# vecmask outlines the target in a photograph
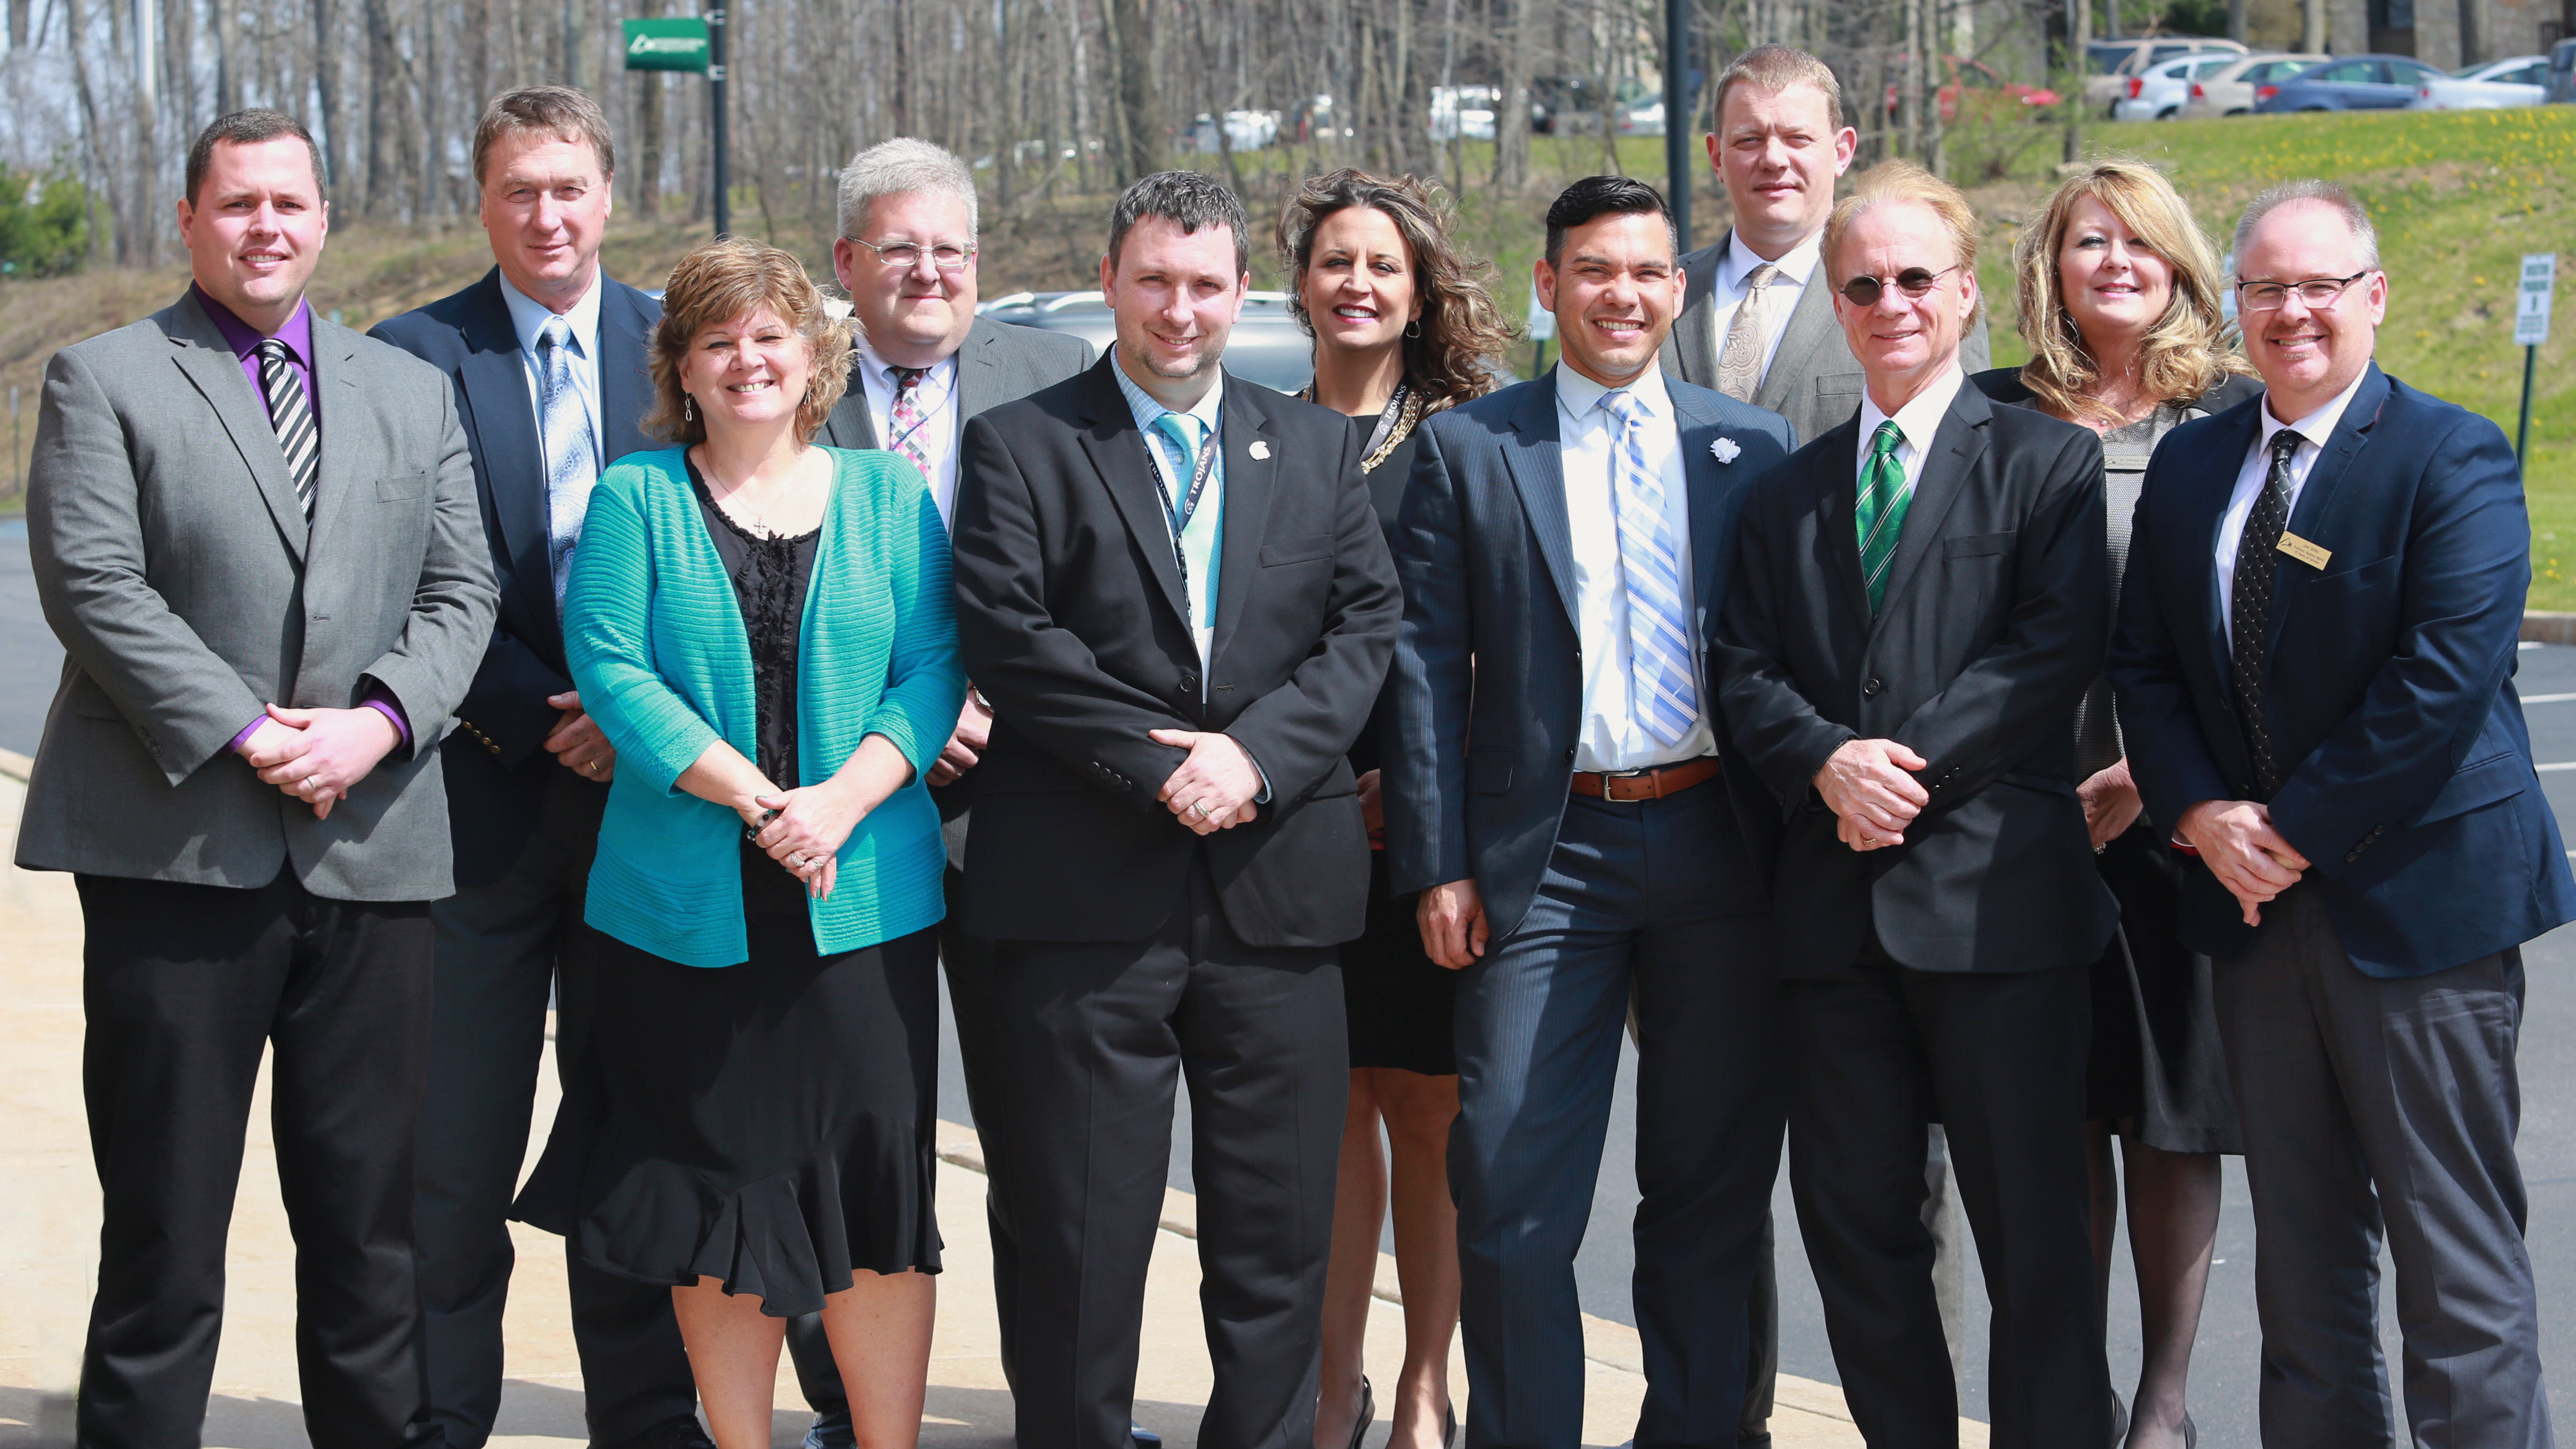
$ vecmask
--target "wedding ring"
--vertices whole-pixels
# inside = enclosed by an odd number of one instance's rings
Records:
[[[1865,845],[1874,846],[1879,843],[1876,837],[1870,835],[1864,834],[1862,838]]]
[[[1208,805],[1203,800],[1193,804],[1192,809],[1196,816],[1202,819],[1207,818],[1210,813]]]
[[[320,778],[319,772],[307,775],[302,782],[300,788],[311,789]]]
[[[599,772],[601,765],[601,761],[595,758],[584,765],[584,767],[587,771],[595,775]]]
[[[788,859],[790,867],[802,870],[806,864],[806,857],[802,852],[792,854]]]

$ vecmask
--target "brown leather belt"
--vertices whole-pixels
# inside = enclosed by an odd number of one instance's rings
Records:
[[[1703,783],[1719,774],[1722,765],[1716,756],[1705,756],[1668,766],[1614,773],[1574,772],[1571,778],[1571,795],[1620,802],[1648,801],[1667,797]]]

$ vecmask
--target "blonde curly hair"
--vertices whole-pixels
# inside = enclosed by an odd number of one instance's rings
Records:
[[[2151,327],[2141,346],[2141,381],[2146,391],[2164,404],[2181,404],[2203,395],[2231,374],[2247,371],[2242,361],[2225,344],[2220,263],[2185,203],[2160,171],[2141,162],[2113,159],[2094,162],[2061,182],[2040,217],[2022,231],[2014,250],[2019,332],[2031,352],[2020,377],[2048,410],[2062,417],[2119,421],[2112,409],[2089,395],[2101,375],[2065,302],[2058,260],[2078,202],[2089,197],[2100,202],[2171,268],[2173,279],[2166,310]]]
[[[682,368],[693,339],[703,331],[761,311],[773,312],[807,342],[810,362],[807,388],[794,417],[798,441],[809,444],[845,392],[851,343],[846,329],[828,312],[820,292],[795,257],[781,249],[737,238],[723,238],[688,253],[674,266],[665,285],[662,316],[649,347],[649,367],[656,398],[642,425],[646,432],[686,447],[707,438],[704,411],[692,409],[681,385]]]

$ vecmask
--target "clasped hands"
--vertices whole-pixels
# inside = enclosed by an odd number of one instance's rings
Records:
[[[2246,925],[2260,925],[2260,908],[2296,883],[2311,863],[2271,825],[2268,806],[2257,801],[2202,800],[2183,812],[2175,833],[2197,851],[2202,862],[2239,903]]]
[[[769,789],[753,796],[749,805],[736,807],[752,833],[751,842],[804,884],[813,900],[828,900],[837,882],[837,854],[868,810],[856,787],[836,776],[819,784],[790,790]]]
[[[1261,774],[1242,744],[1223,733],[1154,728],[1148,736],[1157,743],[1190,751],[1188,756],[1166,781],[1157,796],[1187,828],[1202,836],[1252,821],[1258,816],[1255,801],[1262,788]]]
[[[265,716],[236,750],[257,772],[260,779],[310,806],[316,819],[327,819],[335,802],[349,793],[402,739],[388,716],[373,707],[293,709],[270,703]]]
[[[1837,818],[1837,837],[1846,847],[1865,852],[1904,844],[1904,832],[1930,801],[1928,793],[1913,777],[1930,763],[1904,744],[1891,740],[1855,738],[1838,747],[1812,780],[1824,804]]]

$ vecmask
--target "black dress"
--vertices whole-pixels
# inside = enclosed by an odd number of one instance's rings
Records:
[[[1362,935],[1341,947],[1350,1065],[1354,1068],[1394,1068],[1435,1076],[1456,1074],[1453,1015],[1458,973],[1436,965],[1423,950],[1415,915],[1418,895],[1393,893],[1384,848],[1373,840],[1366,923]],[[1392,546],[1398,511],[1420,442],[1419,428],[1406,434],[1369,473],[1372,503],[1381,527]],[[1355,775],[1380,767],[1380,739],[1392,713],[1389,695],[1383,689],[1370,719],[1348,757]]]
[[[517,1218],[561,1235],[591,1265],[644,1281],[685,1285],[713,1277],[730,1293],[759,1295],[765,1313],[783,1318],[821,1310],[824,1295],[851,1287],[853,1270],[938,1272],[940,1246],[933,1206],[937,1025],[935,929],[826,957],[817,954],[804,886],[746,839],[740,845],[749,960],[723,969],[688,967],[593,931],[602,985],[590,1037],[567,1075],[566,1095],[543,1158],[513,1210]],[[759,768],[782,787],[797,784],[797,673],[801,622],[820,532],[766,539],[743,530],[715,504],[694,464],[688,470],[706,528],[735,587],[753,666]]]

